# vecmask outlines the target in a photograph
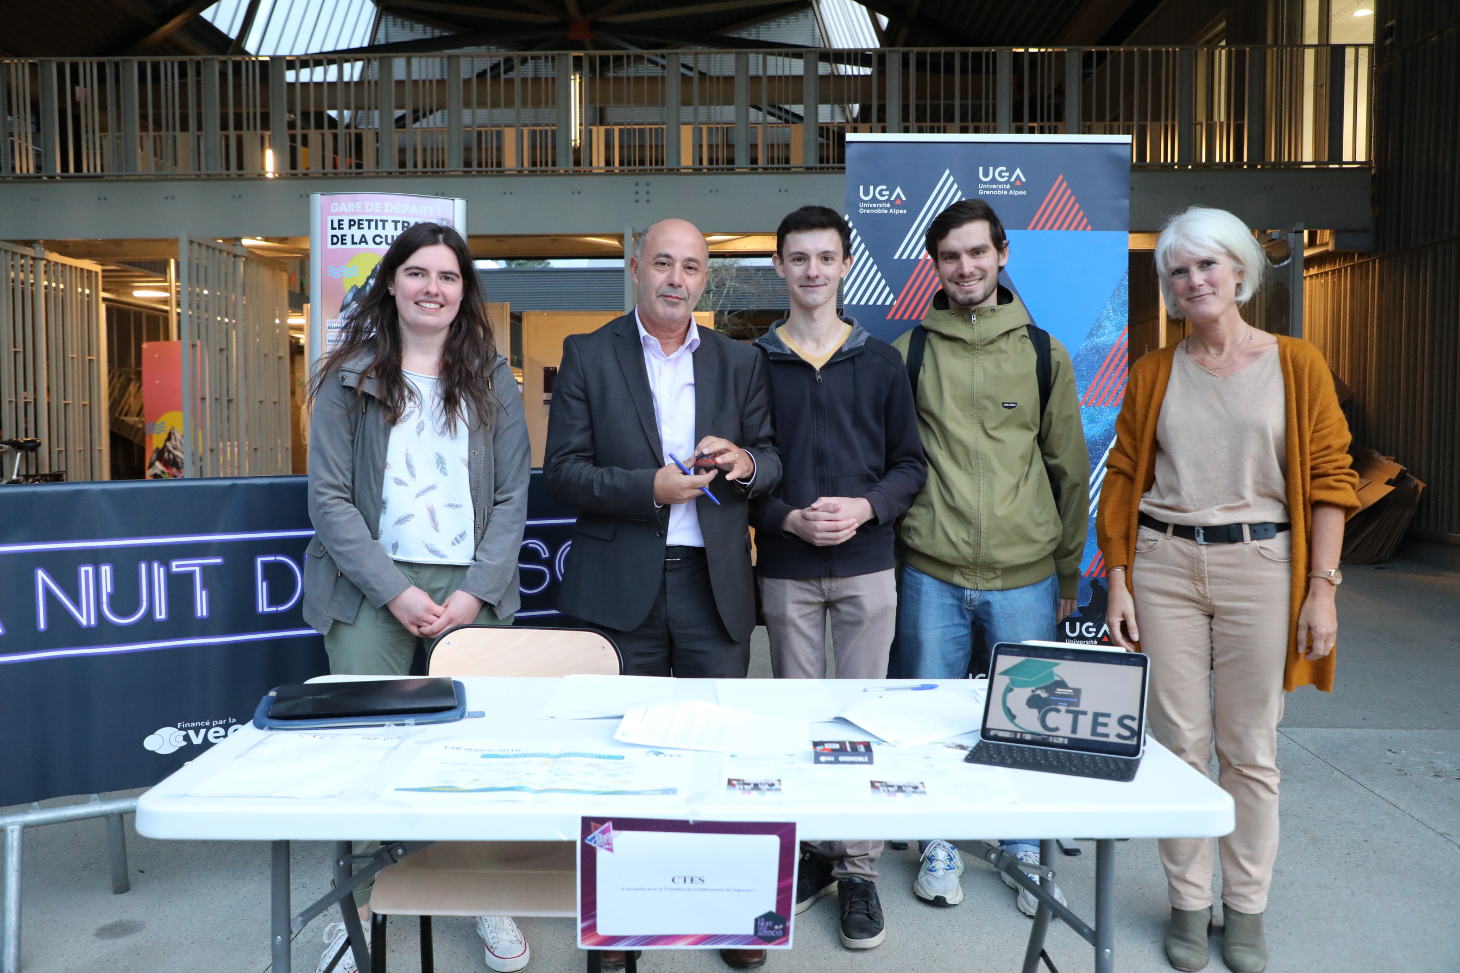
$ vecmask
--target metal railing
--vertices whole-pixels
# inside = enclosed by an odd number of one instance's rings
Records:
[[[1132,137],[1132,164],[1140,166],[1346,165],[1370,161],[1371,45],[1118,48],[696,51],[613,53],[506,53],[351,57],[42,59],[0,61],[0,104],[5,110],[0,178],[139,175],[192,176],[407,172],[625,171],[818,168],[843,166],[848,132],[1128,134]]]
[[[98,794],[92,794],[89,803],[66,805],[43,809],[33,803],[27,811],[0,816],[0,830],[4,837],[3,891],[0,895],[0,973],[20,973],[20,957],[23,832],[27,828],[99,817],[106,817],[112,890],[114,894],[124,894],[130,890],[124,827],[122,815],[136,812],[137,797],[102,802]]]

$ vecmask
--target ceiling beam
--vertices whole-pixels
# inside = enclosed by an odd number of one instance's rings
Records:
[[[241,25],[237,35],[229,46],[228,54],[240,54],[247,53],[245,49],[247,38],[250,33],[260,5],[260,0],[248,0],[248,5]]]
[[[204,10],[213,4],[217,0],[182,0],[163,13],[159,18],[160,22],[152,31],[129,47],[125,53],[132,54],[142,53],[168,37],[197,17]]]
[[[623,37],[649,40],[661,43],[694,46],[712,49],[782,49],[800,51],[805,49],[804,45],[735,37],[722,34],[707,34],[626,24],[615,26],[614,33]]]
[[[565,17],[561,15],[555,16],[544,14],[471,6],[460,3],[438,2],[438,0],[389,0],[387,6],[392,9],[439,13],[483,19],[493,19],[535,23],[565,23]]]
[[[925,36],[929,40],[942,45],[975,47],[982,46],[978,41],[939,19],[923,14],[909,12],[912,4],[902,3],[897,0],[862,0],[864,6],[870,11],[888,16],[890,21],[889,27],[903,26]]]
[[[1055,44],[1078,46],[1099,44],[1101,38],[1121,17],[1131,7],[1131,0],[1084,0],[1066,19],[1055,37]]]
[[[803,6],[799,1],[788,3],[783,0],[719,0],[712,2],[647,11],[641,11],[603,16],[591,16],[592,20],[599,22],[623,23],[647,20],[662,19],[709,12],[754,7],[779,6],[791,9]]]
[[[314,56],[343,56],[377,54],[434,53],[491,45],[498,46],[508,43],[528,43],[546,38],[551,39],[562,35],[562,24],[545,24],[538,28],[496,29],[466,32],[432,37],[325,52],[314,52]]]
[[[590,13],[590,18],[601,18],[637,1],[638,0],[609,0],[609,1]]]

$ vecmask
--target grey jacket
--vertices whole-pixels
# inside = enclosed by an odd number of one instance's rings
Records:
[[[309,512],[316,533],[306,547],[303,612],[306,623],[324,635],[334,621],[353,622],[363,597],[379,608],[411,586],[378,541],[385,465],[391,427],[377,398],[374,378],[359,378],[369,359],[363,357],[346,364],[326,379],[313,405],[309,451]],[[475,558],[459,588],[487,603],[500,618],[519,609],[518,557],[525,526],[530,467],[530,448],[522,401],[507,360],[499,355],[493,364],[490,385],[500,407],[489,431],[469,421],[470,489],[474,512]],[[365,394],[357,402],[357,385]]]

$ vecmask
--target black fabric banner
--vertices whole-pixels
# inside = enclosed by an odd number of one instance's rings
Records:
[[[154,784],[248,721],[261,697],[271,688],[328,672],[321,639],[304,624],[301,612],[303,550],[311,534],[304,476],[0,486],[0,749],[0,806]],[[550,625],[575,514],[548,499],[535,471],[529,499],[529,525],[521,554],[522,624]]]

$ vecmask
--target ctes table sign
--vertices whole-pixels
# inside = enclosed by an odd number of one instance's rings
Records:
[[[791,949],[797,854],[796,825],[792,822],[728,822],[582,817],[578,849],[579,901],[579,946],[586,949],[613,950],[724,948]]]

